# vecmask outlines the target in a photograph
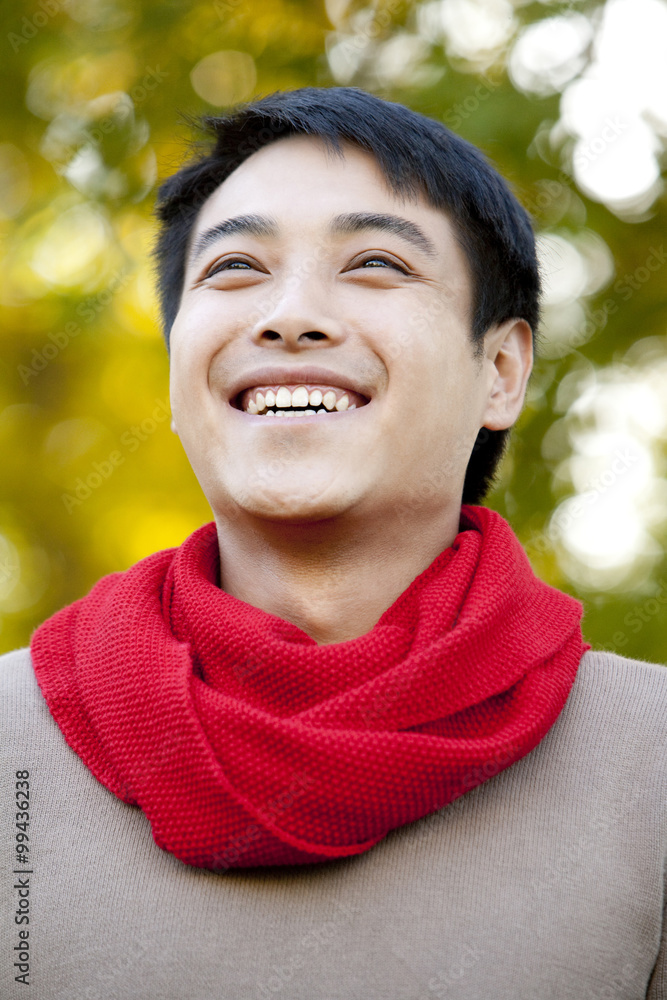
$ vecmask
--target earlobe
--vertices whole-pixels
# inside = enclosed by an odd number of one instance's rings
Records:
[[[486,334],[486,363],[489,369],[490,387],[482,425],[490,430],[506,430],[516,421],[523,405],[527,383],[533,366],[533,334],[529,325],[524,319],[512,319],[501,324]]]

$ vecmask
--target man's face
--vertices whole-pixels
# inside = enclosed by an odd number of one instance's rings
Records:
[[[171,399],[175,427],[218,522],[241,512],[273,521],[314,522],[329,518],[407,517],[413,527],[445,505],[459,504],[467,461],[485,414],[491,383],[490,364],[475,357],[470,338],[472,303],[468,266],[448,217],[422,200],[404,200],[390,190],[373,156],[345,143],[343,158],[332,155],[318,138],[289,136],[262,148],[234,171],[205,202],[194,226],[180,307],[171,334]],[[290,401],[294,406],[282,413],[264,412]]]

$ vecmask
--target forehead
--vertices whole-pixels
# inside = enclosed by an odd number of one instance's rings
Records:
[[[328,147],[320,137],[292,135],[277,140],[254,153],[225,179],[202,206],[193,229],[192,237],[222,220],[243,214],[271,215],[282,227],[292,224],[301,230],[327,224],[336,214],[355,212],[391,213],[409,219],[429,228],[432,235],[447,245],[454,240],[453,227],[446,213],[430,205],[421,195],[408,197],[393,190],[374,156],[354,144],[343,141],[341,147],[342,155]]]

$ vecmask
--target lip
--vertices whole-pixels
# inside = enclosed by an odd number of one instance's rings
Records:
[[[372,392],[369,387],[346,375],[325,368],[310,366],[288,367],[266,366],[251,371],[238,378],[230,387],[228,401],[235,409],[237,399],[245,390],[259,386],[280,384],[287,385],[312,384],[328,385],[345,390],[351,390],[365,397],[370,403]]]
[[[314,422],[314,426],[329,425],[338,419],[354,417],[359,420],[359,414],[363,415],[370,403],[362,407],[351,410],[341,411],[330,411],[324,417],[303,412],[287,417],[269,417],[258,414],[254,415],[234,408],[234,413],[238,414],[238,418],[243,421],[260,422],[262,426],[292,427],[293,425],[310,424]]]

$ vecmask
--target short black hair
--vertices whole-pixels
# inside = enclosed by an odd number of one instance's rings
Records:
[[[514,318],[527,320],[535,336],[539,321],[540,278],[531,218],[512,193],[508,185],[479,150],[438,121],[354,87],[309,88],[281,91],[232,109],[223,116],[204,116],[199,123],[205,142],[193,160],[169,178],[159,188],[155,211],[160,223],[154,254],[164,335],[169,350],[169,334],[180,304],[189,241],[199,209],[216,188],[254,152],[285,136],[298,134],[319,137],[335,152],[341,152],[341,140],[350,142],[373,154],[393,191],[408,196],[422,195],[431,205],[448,213],[470,268],[473,302],[471,337],[475,352],[482,354],[484,335],[492,325]],[[462,502],[478,503],[490,489],[510,431],[495,431],[481,428],[467,467]]]

